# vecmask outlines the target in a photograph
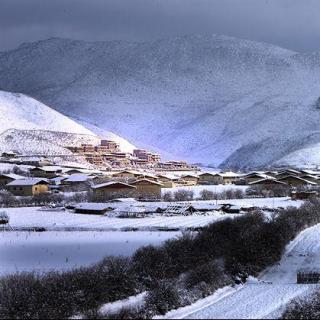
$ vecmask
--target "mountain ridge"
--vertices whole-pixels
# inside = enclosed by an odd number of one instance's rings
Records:
[[[315,106],[320,94],[320,54],[302,54],[263,43],[215,35],[197,36],[193,35],[140,43],[133,43],[121,41],[101,42],[87,42],[79,40],[56,39],[44,40],[0,54],[0,86],[10,90],[25,92],[53,106],[59,111],[81,121],[93,124],[97,127],[114,132],[131,140],[135,144],[167,152],[179,158],[224,167],[259,167],[281,162],[283,158],[290,162],[287,155],[320,142],[318,137],[320,114]]]

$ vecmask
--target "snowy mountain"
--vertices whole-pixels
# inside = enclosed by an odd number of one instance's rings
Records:
[[[97,133],[101,137],[118,141],[123,150],[132,150],[133,146],[128,142],[120,137],[108,131],[93,132],[95,128],[91,131],[83,126],[40,102],[30,97],[23,94],[0,91],[0,148],[1,152],[13,150],[13,149],[22,154],[30,154],[34,153],[45,154],[69,154],[70,152],[63,147],[69,145],[79,145],[82,143],[88,143],[99,144],[100,140],[96,135]]]
[[[87,126],[111,131],[131,140],[135,144],[160,151],[166,151],[177,158],[227,167],[257,167],[277,163],[299,163],[299,159],[308,164],[318,164],[319,157],[313,155],[318,153],[320,110],[320,54],[300,54],[267,44],[221,36],[207,35],[203,36],[187,36],[142,43],[133,43],[117,41],[105,42],[86,42],[55,38],[22,45],[18,49],[0,53],[0,88],[27,93]],[[300,153],[312,148],[312,155]]]
[[[9,129],[0,134],[0,152],[5,152],[14,151],[23,155],[36,155],[45,156],[64,155],[69,156],[73,153],[66,148],[68,146],[77,146],[82,143],[98,145],[100,140],[97,136],[90,134],[82,134],[62,132],[43,130],[27,130]]]
[[[84,134],[94,134],[74,121],[34,99],[23,94],[0,91],[0,133],[1,133],[9,129],[20,129],[24,130],[39,129]]]

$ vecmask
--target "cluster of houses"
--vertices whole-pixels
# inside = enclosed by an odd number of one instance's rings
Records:
[[[200,170],[197,166],[189,164],[185,161],[168,161],[162,162],[160,155],[145,149],[135,149],[130,152],[125,152],[121,151],[120,146],[116,141],[100,139],[100,145],[86,144],[82,144],[79,146],[66,146],[66,148],[72,152],[72,156],[86,162],[99,169],[143,169],[147,170],[151,169],[157,171],[189,171]],[[56,158],[57,155],[48,156],[34,155],[23,155],[13,152],[4,152],[1,156],[0,161],[20,165],[26,165],[39,166],[52,165],[50,158]],[[66,159],[70,158],[70,155],[60,155],[61,157]]]
[[[100,198],[111,194],[123,197],[127,197],[131,196],[136,197],[154,198],[159,199],[161,196],[161,188],[171,188],[176,186],[189,185],[194,183],[189,175],[183,176],[176,176],[168,174],[159,174],[133,170],[109,171],[104,171],[80,168],[74,168],[58,166],[40,166],[29,169],[28,177],[10,173],[4,173],[0,174],[0,187],[8,191],[17,196],[31,196],[43,193],[51,192],[92,190],[93,194]]]
[[[86,160],[88,162],[99,167],[106,166],[116,167],[139,166],[153,165],[161,161],[160,155],[157,154],[144,149],[134,149],[132,153],[126,152],[122,152],[118,143],[114,141],[110,140],[101,140],[100,145],[85,144],[81,144],[81,146],[67,146],[66,148],[73,152],[75,154],[82,155]]]
[[[223,173],[202,173],[198,175],[199,180],[198,181],[199,184],[225,184],[248,185],[260,185],[264,186],[267,185],[286,186],[290,187],[307,186],[315,186],[320,184],[320,171],[308,170],[298,170],[289,168],[277,171],[256,171],[248,173],[235,173],[230,171]]]
[[[74,190],[80,191],[85,190],[92,190],[93,194],[98,198],[103,198],[109,194],[115,195],[119,197],[161,198],[161,188],[172,188],[180,186],[211,185],[246,185],[253,186],[257,185],[266,186],[272,185],[289,187],[308,186],[315,186],[320,184],[320,172],[309,170],[304,170],[286,169],[278,171],[258,171],[247,173],[237,173],[229,171],[213,173],[215,172],[188,173],[177,175],[172,174],[165,171],[161,172],[157,171],[148,172],[140,170],[131,170],[105,171],[81,168],[76,168],[57,166],[38,166],[30,169],[27,177],[11,173],[4,173],[0,174],[0,187],[5,189],[13,194],[17,196],[31,196],[43,193],[52,192],[60,192]]]

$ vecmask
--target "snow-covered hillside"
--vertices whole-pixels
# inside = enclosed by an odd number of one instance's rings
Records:
[[[124,139],[108,131],[92,131],[78,123],[38,101],[30,97],[23,94],[0,91],[0,150],[1,152],[14,150],[22,154],[44,154],[48,155],[65,154],[71,154],[71,152],[64,148],[65,146],[78,145],[82,143],[91,143],[96,145],[100,143],[98,136],[103,138],[112,139],[118,142],[123,151],[130,151],[135,147]],[[93,125],[91,129],[95,129]]]
[[[65,155],[74,160],[71,156],[72,152],[65,147],[69,146],[78,146],[83,143],[87,143],[96,145],[100,143],[100,139],[96,136],[87,134],[80,134],[42,130],[24,130],[10,129],[0,134],[0,152],[14,151],[22,155],[37,155],[44,156]]]
[[[23,94],[0,91],[0,133],[1,133],[9,129],[20,129],[24,130],[39,129],[64,132],[83,134],[93,134],[89,130],[78,124],[74,121],[34,99]]]
[[[105,42],[86,42],[55,38],[22,45],[17,49],[0,54],[0,88],[27,93],[54,107],[61,112],[85,123],[114,132],[129,139],[135,144],[171,154],[188,160],[227,167],[238,166],[263,166],[273,163],[297,163],[297,151],[320,143],[319,127],[320,115],[320,55],[299,54],[267,44],[215,35],[200,36],[186,36],[150,42],[134,43],[117,41]],[[304,159],[308,164],[318,162],[317,157],[307,155]]]

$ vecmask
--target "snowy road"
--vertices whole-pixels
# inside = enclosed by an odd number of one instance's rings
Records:
[[[310,293],[314,290],[319,289],[320,285],[300,285],[296,284],[296,274],[299,269],[312,268],[320,267],[320,224],[302,231],[287,247],[286,252],[280,262],[280,263],[269,269],[257,281],[250,281],[246,284],[235,289],[229,288],[225,294],[219,295],[215,294],[205,299],[205,304],[203,301],[199,301],[193,305],[173,311],[166,315],[167,318],[204,319],[214,318],[217,319],[234,319],[273,318],[280,317],[286,304],[295,297],[305,295]]]

